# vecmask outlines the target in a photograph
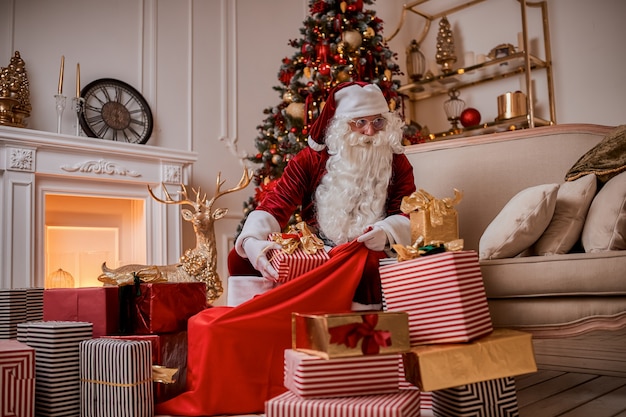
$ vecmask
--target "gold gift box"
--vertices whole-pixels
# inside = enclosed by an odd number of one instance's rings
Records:
[[[387,354],[408,352],[410,347],[409,336],[408,313],[404,312],[363,311],[359,312],[324,314],[314,314],[292,313],[292,348],[300,351],[327,359],[343,357],[360,356],[372,354]]]
[[[423,391],[435,391],[488,380],[520,375],[537,371],[532,342],[532,334],[508,329],[495,329],[492,334],[468,343],[456,344],[441,344],[416,346],[403,355],[404,368],[407,381],[417,386]]]
[[[442,215],[444,222],[440,225],[433,225],[431,221],[431,215],[429,211],[419,211],[410,213],[411,240],[413,243],[421,236],[424,238],[423,245],[431,244],[431,242],[448,242],[459,239],[458,218],[458,214],[456,210],[452,209],[447,213]]]

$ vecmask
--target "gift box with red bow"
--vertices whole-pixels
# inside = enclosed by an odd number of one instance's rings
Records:
[[[311,233],[305,223],[302,222],[297,224],[287,233],[274,233],[270,234],[269,239],[281,245],[281,249],[275,249],[269,250],[267,256],[269,261],[278,273],[277,283],[283,283],[291,280],[325,263],[330,258],[324,249],[324,244],[318,237]]]
[[[393,312],[370,311],[366,312],[335,313],[331,314],[310,314],[292,313],[292,348],[307,353],[327,359],[332,358],[393,353],[402,353],[409,350],[409,339],[408,314],[404,312]]]

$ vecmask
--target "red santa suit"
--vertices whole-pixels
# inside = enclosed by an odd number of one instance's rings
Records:
[[[297,207],[301,206],[301,218],[313,231],[317,231],[318,227],[314,198],[316,190],[326,172],[326,163],[329,157],[327,149],[316,151],[309,147],[299,152],[287,165],[281,177],[272,191],[268,193],[257,209],[268,213],[275,218],[279,225],[281,230],[285,228]],[[387,216],[401,215],[400,207],[402,198],[411,194],[416,190],[413,173],[413,168],[404,154],[394,154],[392,168],[392,176],[387,190],[386,209]],[[382,253],[370,253],[363,278],[354,295],[354,301],[364,304],[377,304],[381,302],[380,279],[378,272],[378,260],[386,255]],[[234,249],[229,256],[229,275],[255,275],[259,274],[246,259],[241,258]]]

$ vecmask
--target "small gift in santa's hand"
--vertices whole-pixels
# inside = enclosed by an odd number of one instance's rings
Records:
[[[419,190],[403,198],[401,205],[401,211],[410,216],[411,228],[411,242],[414,243],[421,239],[422,245],[429,245],[433,243],[443,243],[453,241],[459,239],[458,218],[458,214],[454,206],[458,204],[462,198],[462,193],[458,190],[454,190],[455,195],[454,198],[449,198],[437,199],[422,189]]]
[[[323,241],[312,233],[304,222],[300,222],[290,228],[289,233],[274,233],[270,234],[269,239],[281,245],[282,249],[273,249],[268,251],[268,260],[278,273],[277,283],[283,283],[289,281],[325,263],[330,258],[324,249]]]

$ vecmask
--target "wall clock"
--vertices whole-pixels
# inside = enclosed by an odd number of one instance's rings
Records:
[[[81,92],[81,97],[85,100],[83,110],[78,117],[83,130],[88,136],[115,141],[142,144],[147,142],[152,132],[153,126],[152,114],[148,104],[141,94],[134,88],[126,83],[115,79],[106,78],[93,81],[84,87]]]

